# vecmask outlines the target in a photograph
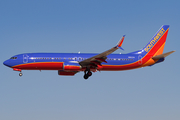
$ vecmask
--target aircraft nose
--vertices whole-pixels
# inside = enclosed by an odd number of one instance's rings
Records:
[[[2,63],[6,66],[11,67],[10,64],[10,62],[11,61],[7,60]]]

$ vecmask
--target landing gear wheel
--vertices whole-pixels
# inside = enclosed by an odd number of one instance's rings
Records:
[[[19,76],[22,76],[24,74],[20,73],[19,72]]]
[[[88,79],[91,75],[92,77],[92,73],[89,68],[86,68],[85,72],[84,70],[84,79]]]
[[[86,74],[84,75],[84,79],[88,79],[89,76]]]
[[[92,72],[90,71],[86,74],[89,76],[93,75],[92,74]]]

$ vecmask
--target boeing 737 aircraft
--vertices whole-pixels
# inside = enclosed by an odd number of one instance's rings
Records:
[[[20,71],[19,76],[22,76],[22,70],[57,70],[59,75],[72,76],[81,71],[84,71],[84,79],[88,79],[92,74],[92,72],[101,71],[116,71],[127,70],[144,67],[147,66],[151,66],[157,63],[162,62],[164,61],[165,57],[176,51],[174,51],[163,53],[167,35],[169,30],[169,25],[163,25],[152,38],[148,44],[142,49],[137,51],[126,54],[111,54],[119,48],[121,48],[122,44],[124,40],[125,36],[123,36],[116,46],[106,51],[99,54],[81,53],[27,53],[16,55],[5,61],[3,64],[11,68],[15,71]]]

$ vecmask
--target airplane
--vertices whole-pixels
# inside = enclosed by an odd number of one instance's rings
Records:
[[[151,66],[158,63],[163,62],[165,58],[166,57],[176,51],[172,51],[165,53],[163,53],[167,35],[169,30],[169,25],[163,25],[156,33],[149,42],[144,48],[130,53],[124,54],[111,54],[119,48],[123,50],[123,48],[121,47],[125,37],[125,35],[122,37],[116,46],[106,51],[99,54],[85,53],[27,53],[16,55],[7,60],[3,62],[4,65],[11,68],[15,71],[20,71],[19,76],[22,76],[22,70],[57,70],[59,75],[69,76],[73,76],[77,73],[81,71],[84,71],[84,79],[88,79],[92,74],[92,72],[101,71],[118,71],[127,70],[145,67],[146,66]]]

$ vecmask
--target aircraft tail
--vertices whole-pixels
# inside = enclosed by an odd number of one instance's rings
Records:
[[[144,55],[148,55],[146,54],[153,56],[161,55],[163,52],[166,40],[167,35],[169,30],[169,25],[163,25],[156,33],[150,41],[142,50],[142,53],[143,51]]]
[[[168,52],[163,54],[163,52],[167,36],[169,29],[169,25],[163,25],[156,33],[152,38],[148,44],[142,49],[131,53],[132,54],[139,54],[138,58],[140,62],[139,64],[143,66],[150,66],[156,63],[158,63],[164,61],[165,57],[169,55],[174,52],[176,51],[174,51]]]

